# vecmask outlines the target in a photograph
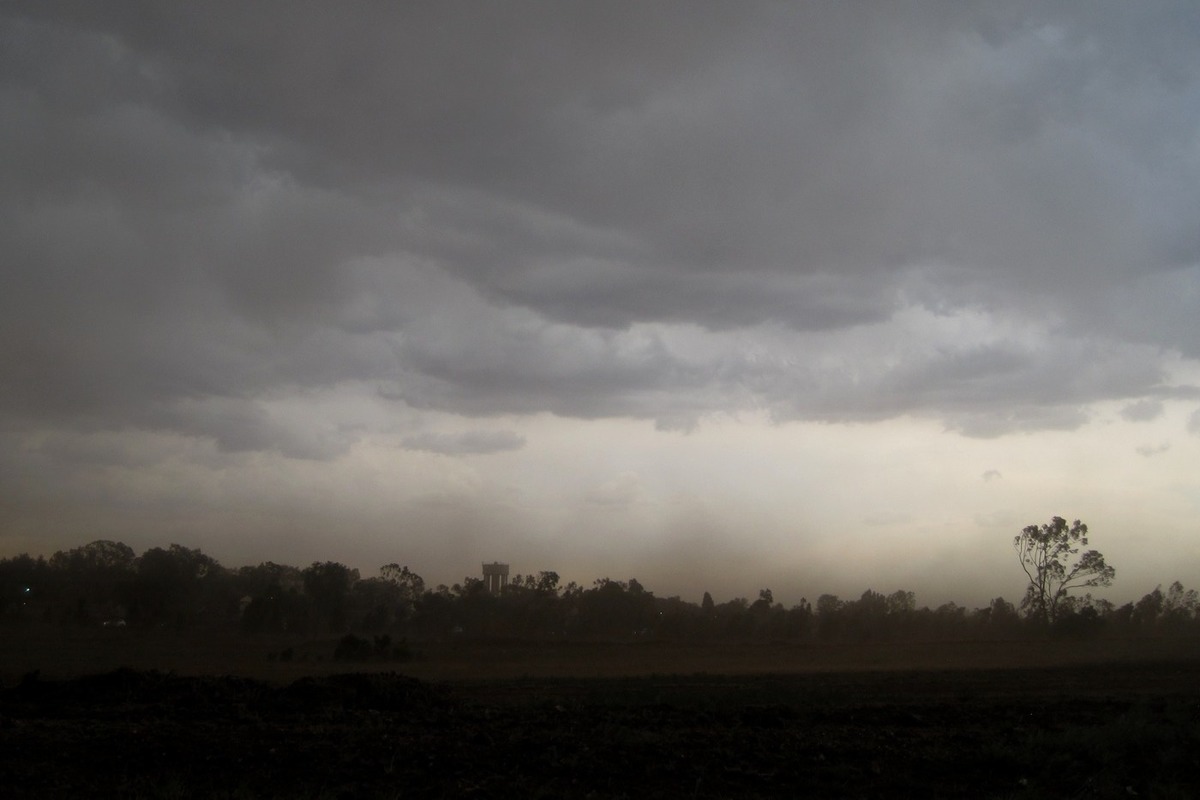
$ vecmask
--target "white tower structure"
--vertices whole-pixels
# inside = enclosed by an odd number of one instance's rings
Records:
[[[483,580],[488,591],[493,594],[498,594],[508,585],[509,571],[509,565],[497,562],[482,564]]]

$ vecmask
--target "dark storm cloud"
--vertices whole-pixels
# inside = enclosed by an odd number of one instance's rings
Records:
[[[579,335],[566,330],[561,334],[517,330],[486,340],[471,348],[431,340],[416,342],[406,352],[406,361],[414,369],[395,396],[417,407],[445,408],[469,415],[485,415],[498,412],[531,413],[547,410],[561,415],[591,418],[614,416],[654,417],[689,405],[687,398],[675,398],[676,394],[702,390],[711,383],[706,368],[680,361],[653,340],[633,342],[628,349],[609,336]]]
[[[1084,407],[1096,398],[1137,396],[1162,381],[1163,373],[1144,348],[1110,347],[1085,340],[1064,341],[1034,345],[1011,341],[975,345],[946,341],[930,351],[922,343],[917,352],[881,340],[872,349],[856,358],[825,363],[799,364],[786,370],[759,372],[766,384],[758,390],[773,401],[771,409],[777,419],[882,420],[903,412],[919,414],[935,408],[948,428],[971,436],[990,437],[1018,430],[1072,430],[1088,420]]]
[[[887,319],[894,302],[879,286],[851,278],[837,280],[821,275],[789,277],[767,274],[748,281],[747,276],[729,272],[699,273],[681,281],[678,276],[641,270],[630,264],[569,260],[541,264],[507,277],[493,290],[505,299],[538,309],[552,319],[586,325],[622,327],[641,320],[690,323],[698,321],[707,328],[719,330],[772,321],[800,330],[821,330]]]
[[[545,411],[588,418],[628,414],[683,429],[706,411],[757,406],[782,419],[881,419],[901,413],[938,415],[952,428],[979,435],[1079,425],[1091,400],[1155,396],[1168,377],[1149,350],[1200,353],[1194,310],[1199,284],[1200,13],[1192,3],[897,3],[869,11],[849,4],[686,3],[120,4],[8,3],[0,18],[0,244],[6,265],[0,303],[0,409],[5,427],[144,428],[207,437],[225,451],[267,450],[304,458],[334,458],[353,442],[347,428],[282,417],[269,401],[357,381],[413,405],[477,415]],[[1000,330],[980,343],[936,339],[893,350],[911,305],[945,316],[983,311],[998,325],[1027,325],[1044,338],[1036,348],[1012,344]],[[695,331],[695,347],[659,334],[653,326]],[[751,354],[764,330],[774,346]]]
[[[317,427],[285,425],[276,420],[260,405],[246,400],[226,398],[211,398],[200,402],[183,402],[145,420],[149,427],[172,430],[213,440],[219,451],[229,453],[261,451],[274,451],[291,458],[326,460],[343,453],[353,440],[340,432]]]

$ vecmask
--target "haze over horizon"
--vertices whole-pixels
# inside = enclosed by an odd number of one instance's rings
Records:
[[[825,593],[914,590],[919,604],[1018,602],[1025,586],[1010,543],[1023,526],[1059,515],[1084,520],[1118,577],[1101,596],[1133,600],[1162,583],[1200,584],[1200,11],[1196,2],[770,2],[104,3],[16,0],[0,11],[0,555],[49,553],[106,537],[142,550],[178,541],[229,565],[340,560],[371,576],[385,562],[407,563],[432,586],[478,575],[480,561],[507,561],[515,574],[555,569],[565,582],[636,578],[659,595],[752,597],[765,587],[787,605]]]

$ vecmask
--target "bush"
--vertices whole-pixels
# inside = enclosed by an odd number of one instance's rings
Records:
[[[377,636],[372,640],[352,634],[348,634],[339,640],[333,655],[335,661],[363,662],[368,661],[401,661],[410,659],[411,653],[406,642],[402,640],[394,646],[389,635]]]
[[[370,641],[352,634],[348,634],[340,639],[334,651],[333,657],[335,661],[366,661],[372,658],[374,650]]]

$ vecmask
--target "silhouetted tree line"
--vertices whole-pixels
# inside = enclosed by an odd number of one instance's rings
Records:
[[[717,604],[706,591],[700,604],[655,595],[635,579],[616,581],[604,577],[585,588],[573,582],[561,586],[558,573],[547,571],[517,577],[498,595],[488,592],[482,580],[469,577],[451,586],[427,587],[421,577],[404,565],[387,564],[372,578],[337,562],[316,562],[303,568],[270,562],[230,569],[200,551],[177,545],[150,549],[139,556],[123,543],[101,540],[45,558],[25,555],[0,560],[0,618],[7,624],[43,624],[180,630],[240,630],[250,634],[285,633],[314,636],[352,633],[380,637],[392,635],[421,640],[454,637],[508,637],[556,639],[780,640],[822,642],[879,642],[912,640],[1017,638],[1046,632],[1044,616],[996,597],[987,607],[970,609],[949,602],[936,608],[918,607],[913,592],[901,590],[886,594],[868,590],[855,600],[829,594],[785,608],[766,588],[752,601],[741,597]],[[1050,631],[1062,637],[1200,635],[1200,598],[1177,582],[1121,606],[1089,596],[1063,598]]]

